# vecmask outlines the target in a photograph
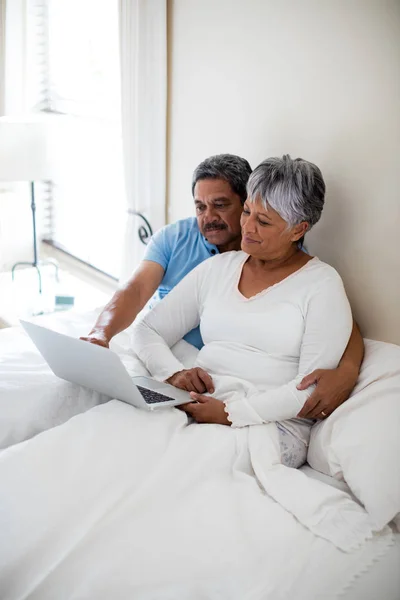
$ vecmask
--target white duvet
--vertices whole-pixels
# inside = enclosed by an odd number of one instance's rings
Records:
[[[189,425],[186,416],[177,410],[164,410],[152,413],[143,412],[115,400],[75,417],[65,424],[0,453],[1,509],[0,587],[2,600],[20,599],[41,600],[86,599],[184,600],[303,599],[336,599],[360,571],[364,570],[392,544],[392,535],[389,529],[350,552],[344,552],[300,524],[289,512],[263,492],[251,469],[245,429],[238,430],[216,425]]]
[[[53,427],[31,439],[0,452],[0,600],[126,599],[143,600],[233,600],[238,599],[289,600],[333,599],[339,597],[359,573],[367,571],[373,562],[386,554],[394,539],[389,527],[379,534],[372,533],[366,513],[349,495],[279,464],[279,443],[273,434],[265,435],[267,425],[236,429],[215,425],[190,424],[185,414],[173,408],[148,414],[116,400],[91,408],[102,399],[54,378],[29,345],[29,341],[18,331],[19,338],[0,364],[0,371],[8,376],[0,380],[0,400],[15,434],[28,436],[36,408],[41,415],[31,435],[49,427]],[[85,333],[88,319],[77,318],[57,322],[57,330],[79,335]],[[129,336],[116,339],[116,348],[129,368],[136,368],[129,350]],[[60,411],[45,418],[46,410],[53,400]],[[56,417],[60,422],[83,410],[87,411],[54,428]],[[28,355],[36,357],[32,373],[23,369],[29,367]],[[40,388],[40,368],[47,384]],[[27,353],[18,360],[20,343]],[[20,404],[14,414],[12,404],[15,397]],[[9,383],[15,373],[15,387]],[[72,402],[64,404],[66,395]]]

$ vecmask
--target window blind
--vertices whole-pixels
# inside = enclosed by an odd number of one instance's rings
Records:
[[[28,94],[31,110],[59,114],[62,122],[54,148],[53,162],[56,168],[55,180],[44,189],[45,238],[49,242],[114,277],[118,277],[126,219],[122,163],[122,150],[120,124],[119,48],[118,33],[118,0],[29,0],[28,19]]]
[[[26,58],[27,72],[26,82],[27,86],[27,104],[30,110],[35,111],[46,111],[50,109],[49,81],[49,59],[48,36],[48,7],[47,0],[28,0],[27,31],[27,54]]]

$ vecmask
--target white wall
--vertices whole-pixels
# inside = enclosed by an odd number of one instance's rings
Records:
[[[196,165],[207,156],[225,151],[247,157],[253,166],[268,156],[288,153],[314,161],[321,167],[329,189],[322,220],[310,234],[307,242],[311,251],[337,268],[343,277],[355,314],[365,336],[400,343],[400,29],[400,3],[395,0],[215,0],[170,0],[169,206],[169,221],[193,214],[190,187],[191,174]]]

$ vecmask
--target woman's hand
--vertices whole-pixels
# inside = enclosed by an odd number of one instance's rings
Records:
[[[195,402],[182,405],[179,407],[194,418],[198,423],[212,423],[226,425],[230,426],[231,424],[225,411],[225,406],[223,402],[214,398],[193,392],[191,392],[190,397],[197,402]]]
[[[166,380],[166,382],[178,388],[191,392],[204,393],[202,392],[214,393],[214,388],[212,378],[207,372],[200,368],[184,369],[176,373]]]

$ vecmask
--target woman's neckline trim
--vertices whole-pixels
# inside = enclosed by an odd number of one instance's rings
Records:
[[[310,265],[314,264],[320,260],[315,256],[311,259],[305,264],[301,267],[280,281],[268,287],[254,295],[248,298],[242,294],[239,289],[239,285],[243,270],[245,264],[250,257],[250,255],[242,251],[244,256],[240,262],[238,275],[236,279],[235,290],[244,301],[251,301],[269,292],[282,284],[286,282],[298,274],[306,269]]]

